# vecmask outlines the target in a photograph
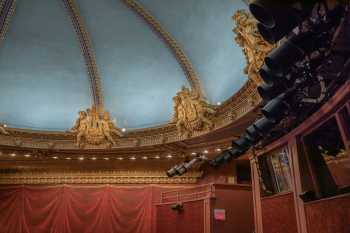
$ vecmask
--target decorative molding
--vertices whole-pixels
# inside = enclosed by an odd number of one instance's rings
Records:
[[[239,46],[241,46],[247,61],[247,64],[244,71],[248,76],[249,79],[251,79],[258,85],[262,83],[262,80],[259,73],[260,68],[263,66],[265,58],[270,51],[277,47],[277,44],[272,45],[265,41],[258,31],[257,26],[257,22],[251,14],[244,10],[238,10],[232,17],[236,24],[236,26],[233,30],[236,34],[235,40]]]
[[[4,0],[0,2],[0,43],[3,41],[6,35],[6,33],[8,29],[10,21],[15,12],[16,4],[16,0]]]
[[[195,91],[202,97],[204,96],[202,86],[201,88],[200,80],[197,75],[190,61],[176,41],[163,27],[148,10],[144,8],[141,4],[134,0],[120,0],[123,2],[138,15],[155,31],[171,50],[180,64],[190,84],[192,89]]]
[[[217,108],[212,120],[214,124],[211,130],[194,131],[190,138],[193,138],[206,135],[212,131],[220,129],[233,124],[242,118],[247,114],[256,109],[257,105],[260,101],[260,97],[256,90],[256,83],[252,80],[248,80],[248,82],[234,95]],[[16,147],[13,138],[22,138],[22,143],[20,147],[30,149],[48,149],[48,145],[52,145],[51,149],[56,150],[71,150],[76,151],[81,149],[76,147],[74,140],[74,134],[66,132],[53,132],[6,128],[10,135],[0,135],[0,145],[8,147]],[[156,127],[128,131],[126,135],[118,139],[118,143],[110,148],[113,150],[121,150],[127,148],[135,148],[158,146],[165,144],[174,143],[189,139],[184,136],[179,135],[175,123],[170,123]],[[83,149],[102,150],[106,150],[105,146],[93,145],[86,145]]]
[[[75,0],[62,0],[68,12],[78,37],[78,38],[88,71],[93,98],[93,102],[96,107],[100,113],[103,112],[104,106],[102,87],[101,84],[101,80],[96,63],[96,59],[94,54],[94,50],[92,48],[90,38],[82,20],[75,2]]]
[[[74,126],[70,131],[75,134],[76,138],[76,143],[78,147],[83,147],[83,138],[89,145],[104,145],[107,147],[109,147],[116,144],[116,142],[112,136],[112,134],[120,137],[123,136],[121,130],[117,128],[110,118],[110,115],[108,111],[104,111],[102,115],[98,113],[98,111],[95,106],[93,106],[85,111],[79,111],[79,116]]]
[[[100,172],[74,172],[46,173],[34,172],[12,173],[0,173],[0,185],[19,184],[192,184],[197,183],[197,180],[202,176],[202,172],[190,172],[180,177],[168,178],[164,171],[145,172],[129,171],[114,171],[110,172],[102,171]]]
[[[192,135],[196,131],[201,131],[205,129],[211,130],[213,128],[214,124],[211,117],[215,114],[215,109],[210,105],[206,103],[202,97],[192,90],[183,86],[181,90],[176,95],[173,99],[174,105],[174,112],[173,121],[176,125],[177,131],[180,136],[187,138]]]

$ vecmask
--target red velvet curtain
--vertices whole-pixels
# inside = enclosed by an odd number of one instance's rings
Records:
[[[9,233],[108,233],[116,232],[119,233],[150,233],[154,232],[154,224],[155,212],[153,207],[153,202],[158,202],[159,195],[161,188],[156,188],[152,186],[108,186],[48,186],[44,187],[38,186],[0,187],[0,232]]]

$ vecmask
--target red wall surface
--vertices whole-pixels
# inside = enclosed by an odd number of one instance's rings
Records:
[[[312,203],[305,204],[305,208],[306,216],[307,221],[308,233],[350,233],[350,195],[346,195],[346,196],[330,198],[331,199],[317,201]]]
[[[111,185],[81,186],[76,185],[70,186],[65,185],[63,186],[18,186],[0,187],[0,232],[5,233],[106,233],[110,233],[114,232],[123,233],[153,233],[155,230],[155,214],[154,203],[160,202],[160,192],[169,190],[175,187],[165,187],[148,185],[130,186],[115,186]]]
[[[203,199],[198,201],[194,201],[183,203],[183,212],[179,213],[171,209],[171,204],[157,206],[157,226],[156,233],[204,233],[204,203]]]
[[[297,226],[295,209],[294,202],[293,193],[283,194],[277,195],[272,197],[262,198],[261,203],[262,212],[263,232],[266,233],[297,233]]]
[[[252,195],[251,188],[235,186],[235,189],[216,186],[216,190],[215,194],[216,198],[211,201],[212,216],[213,214],[214,209],[225,209],[226,215],[226,220],[222,221],[216,220],[212,217],[212,226],[212,232],[217,233],[252,233],[254,230],[253,198]]]

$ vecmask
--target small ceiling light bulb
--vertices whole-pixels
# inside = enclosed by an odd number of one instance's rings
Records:
[[[147,156],[143,156],[142,159],[147,160],[149,158]]]
[[[24,157],[28,158],[32,156],[29,154],[24,154]]]
[[[67,160],[71,160],[71,158],[69,157],[64,158]]]
[[[221,152],[221,150],[222,149],[218,148],[214,151],[219,152]]]
[[[11,153],[10,155],[11,157],[15,157],[17,155],[15,153]]]
[[[105,157],[104,160],[109,160],[109,158],[107,157]]]
[[[198,154],[196,152],[192,152],[191,155],[194,156]]]
[[[158,156],[153,157],[156,159],[160,159],[160,156],[156,155]]]
[[[121,157],[118,157],[118,160],[123,160],[125,158]]]
[[[204,150],[203,152],[204,154],[208,154],[210,152],[208,150]]]
[[[136,160],[136,157],[132,156],[134,157],[130,157],[130,160]]]
[[[91,160],[96,160],[97,158],[96,157],[92,157]]]
[[[171,157],[172,159],[172,155],[170,154],[169,153],[166,157],[170,159]]]
[[[57,156],[55,156],[51,158],[55,159],[59,159],[58,158]]]
[[[84,157],[79,157],[78,159],[81,161],[85,159]]]

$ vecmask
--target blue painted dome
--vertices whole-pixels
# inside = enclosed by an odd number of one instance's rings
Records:
[[[93,104],[94,92],[90,82],[90,77],[82,43],[65,2],[74,2],[70,0],[16,0],[14,14],[8,13],[9,23],[4,37],[0,44],[0,122],[15,128],[42,130],[63,131],[73,126],[79,110],[86,109]],[[132,128],[147,128],[167,123],[171,120],[173,112],[173,98],[182,86],[190,86],[185,74],[180,64],[168,46],[150,26],[121,0],[75,0],[75,5],[82,24],[88,36],[101,86],[99,90],[103,96],[104,106],[117,121],[119,127]],[[243,1],[231,0],[212,1],[208,0],[138,0],[176,41],[191,62],[198,75],[206,98],[212,104],[225,101],[241,88],[247,79],[243,73],[245,59],[240,48],[235,44],[232,30],[234,23],[231,18],[235,11],[247,7]]]

